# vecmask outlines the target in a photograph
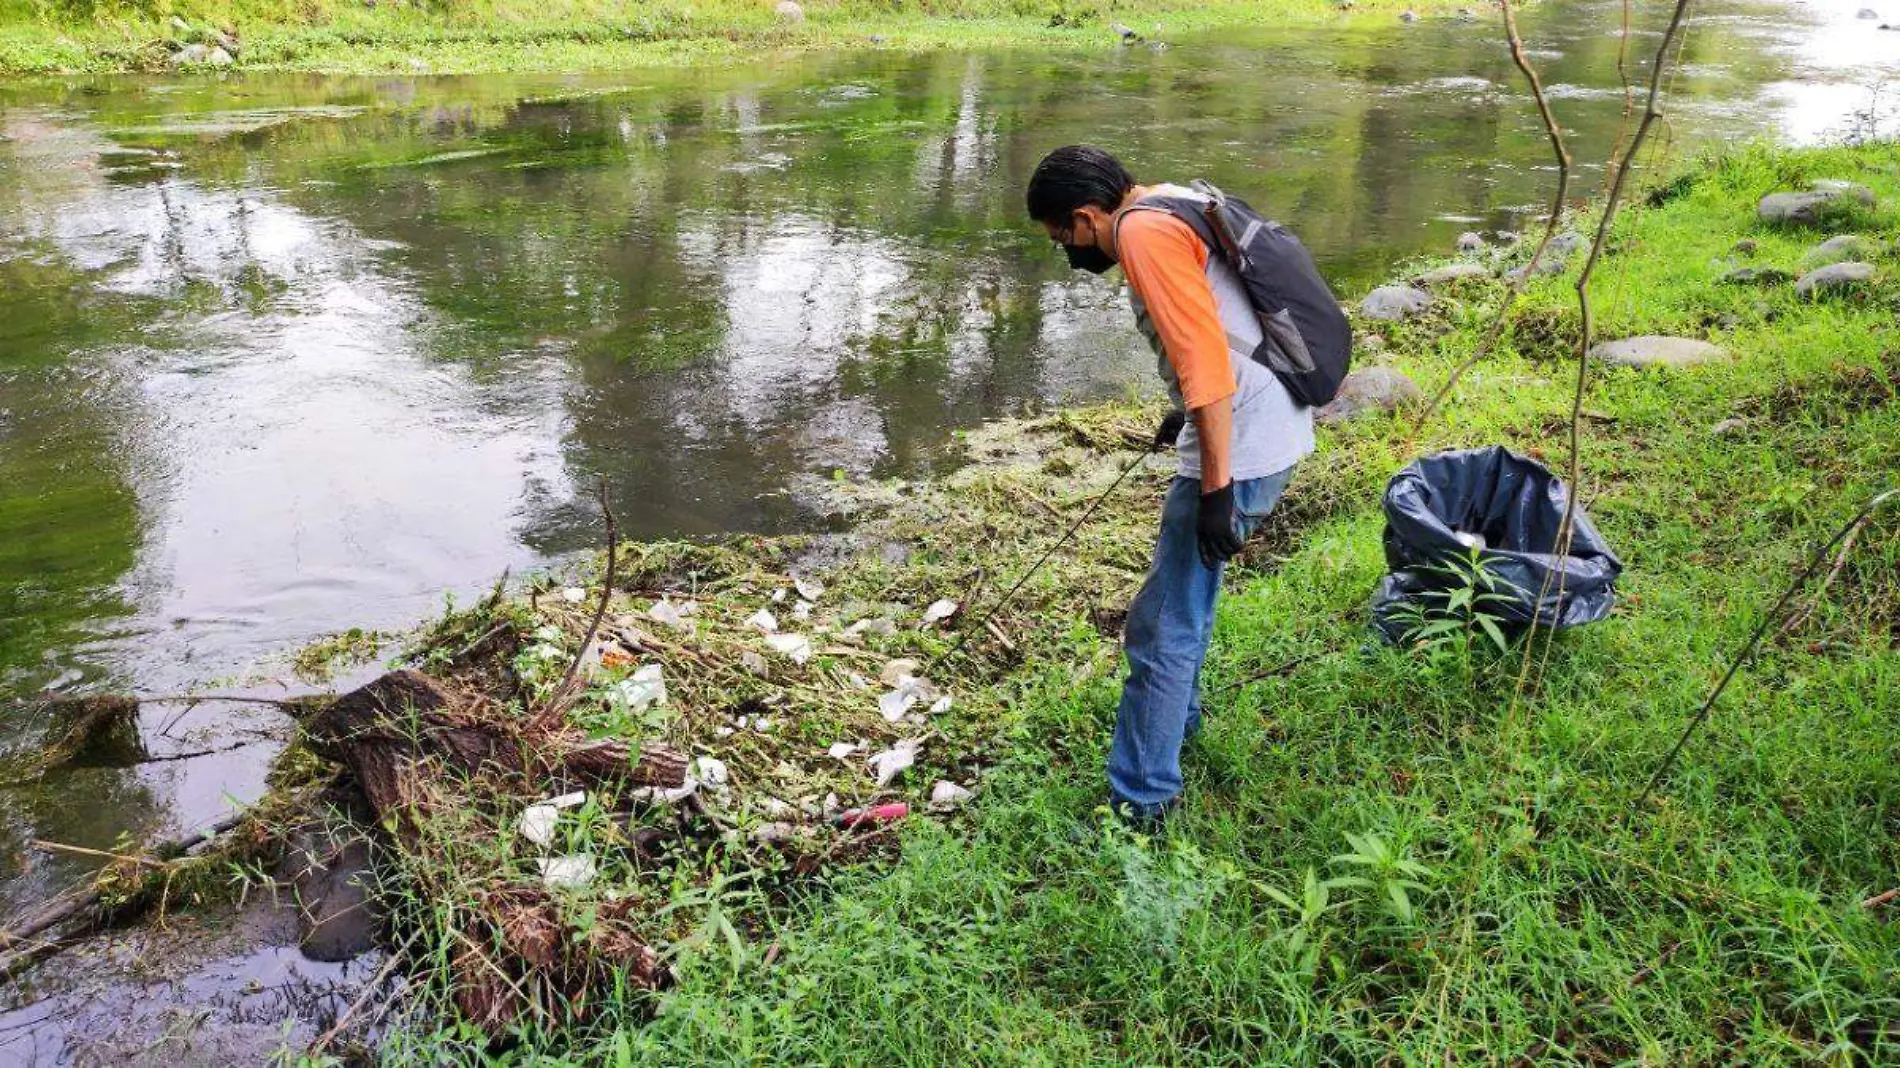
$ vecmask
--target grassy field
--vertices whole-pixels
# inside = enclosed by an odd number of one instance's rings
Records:
[[[1382,571],[1380,486],[1411,455],[1496,441],[1562,465],[1576,318],[1569,276],[1538,280],[1522,299],[1502,352],[1475,370],[1425,431],[1383,415],[1333,428],[1229,586],[1208,671],[1208,728],[1189,746],[1186,805],[1161,838],[1132,836],[1104,817],[1102,762],[1119,688],[1114,615],[1138,580],[1165,474],[1151,464],[1002,621],[938,678],[956,694],[915,768],[883,795],[920,802],[937,776],[976,784],[975,802],[948,820],[910,819],[858,850],[820,829],[766,849],[745,845],[760,797],[839,788],[862,771],[823,770],[826,741],[912,729],[880,723],[869,694],[839,698],[860,654],[836,647],[795,672],[773,661],[769,682],[733,668],[744,625],[800,545],[749,540],[711,550],[649,545],[622,563],[623,592],[692,572],[703,608],[695,637],[653,641],[675,693],[665,722],[590,726],[655,735],[728,761],[735,789],[721,835],[682,834],[665,861],[617,860],[590,889],[557,896],[563,943],[592,946],[611,919],[660,947],[674,980],[649,993],[625,971],[594,972],[580,1000],[511,963],[521,944],[466,935],[482,901],[533,870],[508,839],[514,809],[438,808],[428,858],[398,861],[388,884],[401,921],[420,924],[426,988],[449,1004],[460,965],[485,953],[537,993],[509,1010],[510,1063],[1145,1064],[1900,1064],[1900,904],[1862,904],[1900,881],[1900,514],[1878,517],[1741,675],[1656,796],[1635,808],[1638,789],[1807,554],[1900,471],[1900,364],[1891,258],[1870,287],[1818,302],[1799,300],[1789,284],[1718,285],[1732,263],[1797,271],[1822,234],[1758,224],[1756,198],[1816,178],[1848,178],[1900,199],[1900,147],[1807,150],[1748,150],[1697,165],[1619,218],[1595,291],[1603,337],[1652,332],[1710,337],[1734,358],[1685,371],[1599,369],[1585,402],[1584,495],[1593,518],[1628,564],[1616,615],[1530,651],[1456,637],[1402,650],[1368,642],[1365,605]],[[876,534],[911,547],[903,563],[880,552],[831,572],[815,618],[829,624],[891,604],[912,612],[944,590],[1014,577],[1057,525],[1039,512],[1078,515],[1155,410],[1124,404],[1046,419],[1027,433],[1044,457],[978,434],[976,467],[933,487],[860,489]],[[1425,321],[1374,328],[1385,344],[1361,354],[1435,385],[1473,347],[1505,293],[1498,281],[1461,282]],[[588,613],[551,594],[483,616],[541,628],[516,660],[532,696],[545,690]],[[479,1061],[496,1055],[478,1027],[419,1017],[397,1027],[384,1056]],[[730,713],[774,692],[794,693],[771,737],[732,731]],[[867,651],[930,655],[949,639],[908,623]],[[612,854],[610,819],[588,808],[566,844]],[[1891,248],[1896,216],[1886,207],[1845,221]],[[814,874],[800,855],[835,861]]]
[[[770,0],[473,0],[439,4],[421,0],[240,0],[93,2],[86,0],[0,0],[0,73],[43,74],[165,69],[177,47],[228,29],[237,40],[237,68],[355,73],[463,73],[505,70],[575,71],[711,62],[776,50],[870,47],[911,50],[1025,47],[1051,52],[1124,47],[1113,26],[1123,24],[1152,40],[1243,25],[1300,25],[1339,21],[1390,20],[1407,7],[1424,14],[1451,12],[1456,0],[1363,0],[1346,13],[1332,0],[810,0],[797,22],[778,16]]]

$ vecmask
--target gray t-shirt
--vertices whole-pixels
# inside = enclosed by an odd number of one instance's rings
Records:
[[[1228,341],[1228,352],[1237,388],[1232,400],[1233,438],[1230,462],[1232,476],[1236,481],[1263,477],[1289,468],[1315,449],[1312,409],[1298,404],[1273,372],[1251,357],[1263,337],[1261,327],[1237,273],[1216,253],[1207,256],[1206,273]],[[1158,356],[1158,371],[1177,407],[1183,406],[1178,379],[1137,292],[1130,285],[1128,295],[1140,329]],[[1190,418],[1177,443],[1178,471],[1182,477],[1201,478],[1201,457],[1197,428]],[[1150,195],[1201,198],[1198,193],[1177,185],[1154,186]],[[1126,211],[1142,210],[1140,201]]]

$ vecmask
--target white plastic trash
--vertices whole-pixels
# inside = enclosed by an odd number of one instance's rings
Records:
[[[899,741],[890,749],[872,756],[867,761],[876,775],[876,782],[880,788],[886,786],[897,776],[914,764],[916,752],[919,742],[907,739]]]
[[[802,664],[809,660],[813,654],[813,647],[808,637],[796,634],[767,634],[766,644],[775,651],[790,658],[797,663]]]
[[[896,624],[888,617],[865,618],[854,622],[844,628],[843,635],[857,637],[868,634],[880,637],[893,637],[896,633]]]
[[[539,858],[537,862],[545,885],[551,888],[570,889],[585,887],[593,881],[597,874],[597,862],[593,856],[582,854],[548,858]]]
[[[545,847],[552,844],[559,811],[550,804],[536,804],[528,807],[522,814],[518,823],[518,830],[522,837],[535,845]]]
[[[930,796],[930,805],[935,808],[946,809],[958,807],[970,799],[973,795],[971,791],[953,782],[946,780],[940,780],[933,786]]]
[[[894,690],[879,696],[878,703],[880,715],[888,722],[897,722],[916,702],[915,694],[900,690]]]
[[[886,663],[880,673],[880,681],[887,687],[897,687],[905,677],[916,675],[920,665],[917,660],[909,658],[896,658]]]
[[[637,788],[629,792],[629,796],[635,800],[676,804],[697,792],[701,783],[692,775],[688,773],[680,787],[675,788],[647,787]]]
[[[614,696],[625,705],[629,712],[640,712],[651,706],[666,704],[667,694],[661,665],[654,664],[641,666],[629,677],[616,684],[613,691]]]
[[[730,776],[729,770],[724,762],[716,758],[708,756],[700,756],[694,762],[693,775],[702,784],[716,790],[725,788],[729,782]]]
[[[896,722],[916,704],[934,701],[937,696],[935,688],[925,680],[909,675],[904,675],[899,679],[894,689],[879,697],[879,712],[887,722]]]
[[[647,610],[648,617],[656,621],[680,630],[691,632],[695,629],[695,623],[687,617],[693,614],[695,606],[691,601],[681,604],[676,604],[663,597]]]

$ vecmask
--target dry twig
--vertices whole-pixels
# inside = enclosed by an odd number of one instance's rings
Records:
[[[601,594],[592,618],[560,683],[554,690],[546,708],[535,717],[538,726],[549,727],[558,725],[572,699],[580,668],[595,640],[615,588],[618,536],[616,520],[609,506],[606,484],[603,478],[599,484],[597,493],[599,505],[605,522],[606,562]]]
[[[1499,0],[1512,58],[1529,85],[1558,165],[1558,178],[1544,232],[1521,276],[1512,279],[1491,326],[1469,356],[1457,366],[1416,418],[1412,432],[1415,438],[1467,372],[1489,355],[1501,337],[1510,319],[1516,299],[1537,269],[1560,224],[1571,178],[1572,160],[1538,74],[1529,61],[1510,0]]]

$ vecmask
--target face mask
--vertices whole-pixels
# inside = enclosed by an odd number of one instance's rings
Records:
[[[1092,242],[1086,245],[1063,242],[1061,246],[1066,254],[1069,265],[1072,269],[1084,270],[1097,275],[1104,274],[1116,261]],[[1071,230],[1071,238],[1077,235]]]
[[[1070,268],[1087,271],[1100,276],[1115,264],[1115,260],[1099,248],[1093,245],[1080,246],[1063,244]]]

